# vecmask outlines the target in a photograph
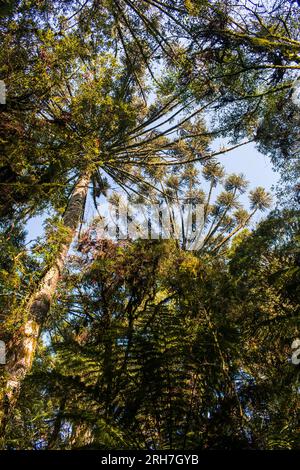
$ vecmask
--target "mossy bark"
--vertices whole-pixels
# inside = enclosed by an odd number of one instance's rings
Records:
[[[0,429],[0,433],[3,435],[10,412],[15,405],[19,395],[22,381],[31,369],[37,346],[39,336],[50,309],[51,301],[55,292],[61,273],[63,269],[70,246],[76,232],[83,211],[88,189],[90,178],[90,173],[85,173],[78,180],[70,199],[67,209],[63,218],[64,226],[70,230],[67,239],[63,241],[53,264],[47,271],[40,282],[38,288],[34,293],[28,303],[26,310],[26,319],[23,324],[13,335],[7,346],[7,357],[4,376],[5,376],[4,385],[1,400],[2,404]]]

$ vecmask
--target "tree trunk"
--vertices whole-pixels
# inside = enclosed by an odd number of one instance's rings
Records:
[[[0,414],[0,430],[3,435],[5,429],[8,417],[18,398],[22,381],[31,368],[35,353],[40,333],[49,311],[52,298],[55,292],[60,275],[64,266],[69,249],[82,215],[87,194],[90,177],[90,173],[84,173],[79,179],[74,189],[64,216],[63,220],[65,227],[69,228],[69,235],[67,241],[64,241],[54,262],[42,278],[37,289],[29,301],[26,310],[26,319],[23,325],[14,333],[12,338],[7,345],[7,358],[5,370],[5,378],[4,393],[2,397],[3,404],[2,417]]]

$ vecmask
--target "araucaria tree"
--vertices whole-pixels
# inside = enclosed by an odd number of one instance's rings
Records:
[[[0,365],[0,437],[2,448],[118,448],[135,449],[250,448],[294,448],[297,444],[295,406],[298,380],[295,365],[290,363],[289,346],[297,335],[295,315],[298,303],[299,252],[297,245],[297,190],[299,138],[299,108],[295,93],[300,62],[299,1],[249,2],[181,0],[127,0],[47,1],[17,0],[0,6],[0,78],[5,84],[6,94],[0,105],[0,237],[3,248],[0,254],[0,338],[6,344],[6,365]],[[108,201],[115,203],[123,193],[133,202],[165,204],[172,216],[172,204],[201,203],[203,207],[202,244],[192,253],[185,251],[187,240],[108,241],[97,238],[95,228]],[[238,148],[242,158],[245,145],[253,141],[290,183],[280,193],[287,206],[285,212],[273,211],[254,231],[248,225],[258,213],[269,209],[273,198],[261,187],[249,187],[247,176],[238,172],[227,174],[218,157]],[[44,234],[25,243],[26,230],[32,219],[44,227]],[[277,382],[278,376],[286,379],[282,400]],[[93,216],[89,218],[87,207],[93,205]]]

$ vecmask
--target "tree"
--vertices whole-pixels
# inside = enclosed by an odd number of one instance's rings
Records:
[[[211,196],[216,182],[222,175],[215,157],[245,143],[241,142],[216,152],[207,151],[207,139],[222,135],[233,135],[235,139],[251,135],[261,116],[266,117],[273,105],[273,93],[284,93],[291,88],[291,76],[282,84],[284,77],[280,72],[297,67],[298,42],[290,37],[296,33],[290,12],[285,19],[291,32],[279,38],[268,30],[275,25],[260,26],[268,33],[262,38],[255,11],[248,14],[246,33],[237,32],[228,1],[223,8],[218,2],[178,2],[174,5],[169,2],[119,0],[115,2],[87,1],[78,8],[77,2],[15,2],[1,18],[0,31],[5,43],[0,59],[1,73],[8,85],[8,99],[2,110],[1,137],[4,151],[0,176],[2,180],[0,195],[1,215],[10,217],[16,225],[43,211],[50,210],[57,215],[53,229],[48,231],[47,245],[38,249],[46,261],[40,277],[29,283],[28,297],[16,308],[18,314],[25,312],[21,323],[10,337],[6,379],[4,425],[20,391],[21,381],[31,368],[40,334],[48,319],[49,308],[63,270],[69,248],[84,215],[85,202],[89,196],[91,184],[94,201],[108,189],[111,180],[130,193],[149,198],[164,196],[168,202],[181,198],[183,185],[190,185],[188,197],[202,199],[205,205],[205,229],[208,229],[203,252],[220,253],[235,234],[245,227],[256,210],[267,208],[271,201],[261,187],[251,194],[252,206],[250,215],[238,207],[237,195],[245,190],[245,181],[241,175],[232,175],[225,182],[225,190],[213,204]],[[206,129],[200,113],[222,110],[225,115],[225,128]],[[197,181],[197,162],[205,163],[204,173],[210,184],[208,199],[200,190],[191,190]],[[155,103],[147,105],[147,85],[150,81],[157,89]],[[169,72],[159,80],[152,67],[158,60]],[[259,87],[269,78],[273,86],[262,89],[263,103],[261,108]],[[240,100],[251,105],[241,113],[236,107]],[[286,11],[286,2],[280,2],[280,23]],[[261,142],[271,148],[267,133],[261,133]],[[236,74],[240,76],[235,85],[226,78]],[[197,79],[199,63],[206,78]],[[244,67],[242,71],[236,69],[236,55]],[[210,33],[213,22],[217,25],[215,37]],[[258,18],[267,22],[265,9]],[[278,65],[275,60],[289,61],[288,65]],[[195,26],[200,28],[202,36],[195,36]],[[257,66],[257,54],[261,55],[263,63]],[[171,166],[173,174],[168,178],[165,173]],[[182,13],[187,23],[178,21]],[[260,104],[251,108],[252,99]],[[15,314],[12,310],[11,323]]]
[[[25,213],[34,213],[50,203],[55,209],[60,208],[62,203],[67,205],[62,221],[63,232],[56,242],[58,246],[56,256],[40,280],[26,305],[27,316],[10,341],[8,350],[6,399],[13,405],[19,391],[21,379],[30,368],[39,334],[48,312],[51,299],[69,247],[82,216],[91,176],[115,153],[109,147],[120,143],[125,133],[137,127],[137,117],[141,109],[138,103],[128,102],[134,92],[135,82],[131,77],[131,70],[122,71],[108,53],[99,63],[99,51],[105,47],[104,39],[88,47],[84,40],[90,35],[88,30],[79,37],[76,31],[67,32],[69,24],[50,27],[49,15],[57,14],[57,4],[45,10],[30,4],[25,7],[21,1],[19,6],[21,17],[18,25],[10,16],[3,24],[2,32],[6,34],[9,54],[3,55],[3,67],[9,87],[8,93],[18,95],[4,107],[4,165],[2,169],[5,187],[14,187],[13,206],[5,191],[3,213],[9,213],[16,206],[25,205]],[[20,65],[27,74],[26,79],[18,76]],[[16,58],[17,45],[23,58],[21,64]],[[20,103],[20,88],[25,96],[25,104]],[[38,86],[34,86],[37,78],[37,73],[43,74]],[[113,172],[117,160],[107,163]],[[11,66],[9,55],[14,57],[15,63]],[[18,161],[10,157],[18,152]],[[26,52],[25,43],[33,44]],[[79,66],[80,74],[73,76]],[[110,82],[115,77],[115,86]],[[70,182],[74,186],[70,193]],[[38,203],[42,191],[43,199]],[[88,76],[83,84],[84,74]],[[51,188],[48,194],[44,189]],[[24,210],[20,215],[24,219]],[[102,73],[107,76],[103,80]],[[6,129],[10,130],[6,137]],[[35,195],[35,187],[39,188]],[[139,131],[144,127],[139,125]],[[62,191],[56,192],[61,187]]]
[[[300,49],[299,34],[299,3],[282,0],[267,3],[246,1],[235,4],[229,1],[221,2],[217,1],[207,2],[192,0],[179,3],[172,13],[168,8],[168,2],[159,2],[166,15],[175,16],[178,20],[184,18],[188,28],[190,39],[187,47],[178,48],[179,63],[173,63],[168,84],[173,88],[186,90],[187,83],[193,96],[198,100],[203,100],[203,90],[208,89],[210,98],[214,103],[214,128],[216,133],[238,142],[246,137],[256,143],[259,150],[270,156],[275,169],[281,171],[284,183],[287,171],[291,180],[287,187],[293,191],[299,175],[297,163],[299,151],[299,108],[293,99],[297,85],[296,79],[299,74]]]
[[[49,341],[41,347],[31,375],[26,378],[19,405],[19,413],[10,424],[6,444],[19,448],[94,449],[268,449],[297,448],[297,392],[299,376],[296,366],[290,362],[292,340],[297,334],[297,308],[299,293],[294,289],[298,284],[297,213],[274,213],[254,231],[242,234],[236,238],[225,256],[197,255],[180,250],[173,241],[146,241],[126,242],[96,241],[91,231],[70,259],[48,327]]]
[[[5,191],[3,213],[9,214],[17,208],[19,220],[46,207],[65,212],[62,219],[63,227],[56,241],[56,253],[25,305],[19,307],[26,310],[28,317],[10,340],[7,368],[8,377],[6,398],[13,404],[18,395],[21,381],[31,366],[37,339],[47,315],[69,247],[84,212],[84,204],[88,194],[88,186],[91,180],[96,191],[104,171],[119,184],[126,185],[126,180],[142,183],[141,178],[131,176],[131,166],[159,165],[164,153],[168,156],[162,165],[174,164],[174,146],[184,137],[172,138],[172,133],[181,127],[187,129],[188,117],[180,118],[178,122],[162,132],[157,131],[158,124],[163,116],[166,123],[186,109],[186,104],[179,108],[179,98],[175,95],[163,99],[164,88],[160,90],[159,102],[147,109],[143,89],[144,72],[148,71],[151,76],[150,60],[158,46],[166,57],[171,60],[171,44],[161,39],[156,16],[147,6],[138,11],[132,2],[126,2],[125,12],[116,4],[117,12],[112,5],[104,6],[98,18],[90,14],[85,18],[82,8],[71,13],[72,4],[57,3],[43,7],[21,2],[16,5],[20,20],[15,22],[13,13],[3,20],[2,33],[6,38],[8,53],[1,58],[8,87],[9,100],[4,110],[4,130],[9,129],[8,138],[4,138],[4,188],[10,188],[8,197]],[[112,24],[116,28],[122,52],[112,55],[113,34],[111,30]],[[142,39],[132,22],[137,19],[143,26],[146,36]],[[210,155],[199,155],[194,160],[209,159]],[[190,115],[195,116],[203,110],[201,106]],[[21,69],[25,75],[20,74],[19,53],[22,57]],[[141,44],[147,48],[147,58],[142,51]],[[203,126],[196,130],[205,135]],[[26,89],[23,105],[20,98]],[[37,85],[37,74],[42,75]],[[184,139],[190,138],[188,131]],[[73,14],[66,18],[66,12]],[[11,65],[10,56],[15,60]],[[110,28],[104,27],[107,21]]]
[[[295,426],[299,412],[297,401],[297,389],[299,385],[299,368],[291,362],[292,342],[299,334],[297,317],[299,313],[299,211],[286,210],[281,213],[274,212],[251,234],[238,244],[230,261],[230,268],[235,289],[237,321],[243,323],[243,372],[239,386],[246,397],[253,422],[253,445],[269,449],[296,448],[300,445]]]

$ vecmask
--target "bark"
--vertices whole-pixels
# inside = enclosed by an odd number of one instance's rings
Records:
[[[50,308],[51,301],[54,294],[72,241],[76,232],[83,211],[88,189],[90,178],[90,174],[86,173],[79,178],[69,201],[63,220],[65,227],[69,228],[69,235],[67,241],[62,242],[60,249],[53,264],[48,270],[40,282],[38,288],[29,301],[26,310],[26,320],[22,326],[14,334],[11,340],[7,345],[7,360],[5,370],[5,380],[2,413],[0,427],[0,431],[3,435],[5,429],[8,417],[18,398],[20,391],[22,381],[30,370],[35,354],[39,337]]]

